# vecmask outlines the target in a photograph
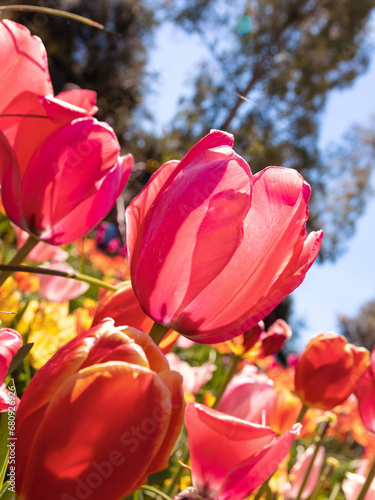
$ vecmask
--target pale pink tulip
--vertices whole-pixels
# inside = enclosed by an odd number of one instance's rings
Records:
[[[11,361],[22,345],[22,339],[19,333],[14,330],[7,328],[0,329],[0,412],[8,411],[9,407],[17,408],[20,400],[10,392],[6,387],[4,382],[8,372]]]
[[[169,353],[166,355],[171,369],[181,374],[183,378],[183,386],[186,391],[195,396],[207,382],[211,380],[213,372],[216,370],[216,366],[209,363],[205,363],[200,366],[193,367],[188,363],[179,359],[177,355],[173,353]]]
[[[28,260],[33,261],[37,263],[41,263],[49,260],[53,260],[55,262],[59,262],[64,261],[68,258],[69,254],[58,246],[52,245],[43,242],[39,242],[28,255],[27,258]],[[17,247],[20,248],[25,243],[29,236],[30,235],[18,227],[14,225],[14,229],[17,237]]]
[[[312,456],[315,450],[315,445],[310,445],[305,451],[290,471],[290,476],[291,482],[288,486],[285,495],[285,500],[292,500],[297,498],[299,492],[311,462]],[[312,494],[318,482],[325,456],[325,449],[321,446],[319,448],[310,473],[306,484],[300,498],[304,500],[308,499]]]
[[[212,131],[189,151],[181,161],[171,161],[165,164],[154,174],[145,188],[131,203],[127,209],[127,235],[132,284],[143,310],[158,323],[170,327],[197,342],[214,343],[225,341],[248,331],[280,303],[282,299],[300,285],[318,253],[323,232],[314,232],[307,236],[305,227],[308,216],[308,201],[311,188],[295,170],[279,167],[269,167],[253,176],[249,164],[232,150],[233,136],[221,131]]]
[[[346,479],[343,481],[342,488],[344,492],[346,500],[353,500],[357,498],[364,484],[366,479],[363,475],[356,473],[346,473]],[[371,485],[366,495],[364,500],[375,500],[375,479],[371,484]]]
[[[89,289],[89,284],[84,282],[73,279],[49,275],[40,274],[39,277],[39,292],[42,297],[51,302],[57,302],[57,303],[69,301],[84,294]],[[44,263],[41,267],[43,268],[71,273],[75,270],[69,264],[62,262],[58,263]]]
[[[301,429],[299,425],[279,437],[268,427],[250,423],[196,403],[188,403],[186,410],[185,418],[189,439],[193,484],[198,495],[203,499],[228,500],[242,500],[263,483],[276,469],[288,452],[293,441],[294,435]]]
[[[247,421],[259,424],[267,422],[267,418],[275,403],[276,395],[274,388],[274,384],[265,374],[253,370],[249,370],[250,367],[245,367],[239,374],[235,376],[229,384],[219,404],[218,409],[222,412]]]
[[[361,379],[358,385],[355,393],[358,400],[358,406],[361,417],[364,424],[371,432],[375,433],[375,349],[374,347],[370,359],[371,363],[367,370]]]

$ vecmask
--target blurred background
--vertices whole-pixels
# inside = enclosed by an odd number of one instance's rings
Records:
[[[98,94],[98,119],[105,120],[114,127],[124,151],[134,154],[137,165],[130,184],[122,200],[125,206],[161,164],[172,158],[180,159],[195,142],[213,128],[227,130],[235,135],[235,150],[247,160],[254,173],[269,165],[280,165],[297,169],[312,186],[308,231],[323,228],[325,233],[320,257],[299,289],[278,308],[277,314],[292,324],[296,349],[301,348],[312,335],[331,330],[347,335],[351,341],[372,348],[375,342],[375,202],[374,198],[375,120],[375,68],[373,48],[375,41],[375,0],[238,0],[234,3],[230,0],[64,0],[10,1],[0,4],[30,4],[67,10],[104,24],[109,30],[102,31],[65,19],[34,13],[9,13],[8,17],[20,22],[41,38],[46,46],[55,93],[76,86],[96,90]],[[110,216],[120,227],[123,214],[121,208]]]

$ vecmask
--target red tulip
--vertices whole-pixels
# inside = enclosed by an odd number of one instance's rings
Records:
[[[277,438],[274,432],[268,427],[247,422],[196,403],[187,404],[185,420],[189,438],[193,483],[198,496],[203,499],[228,500],[242,500],[258,487],[274,472],[289,450],[296,432],[298,432],[299,426]]]
[[[133,327],[145,333],[149,333],[154,323],[154,321],[144,313],[140,306],[139,302],[132,289],[130,282],[126,282],[115,292],[107,293],[103,300],[96,311],[93,321],[92,326],[97,324],[106,318],[112,318],[117,327],[125,325]],[[159,349],[165,354],[169,352],[177,341],[179,334],[171,329],[165,336],[159,344]]]
[[[28,90],[36,94],[43,95],[53,95],[53,91],[48,68],[46,51],[40,39],[36,36],[32,36],[30,32],[26,27],[9,20],[4,20],[0,22],[0,88],[1,94],[0,111],[0,115],[4,113],[4,110],[13,99],[23,91]],[[0,116],[0,129],[2,129],[2,119]]]
[[[19,333],[14,330],[7,328],[2,328],[0,331],[0,412],[8,411],[9,407],[13,407],[14,410],[18,405],[19,399],[11,393],[6,387],[4,382],[6,378],[11,361],[22,345],[22,339]]]
[[[367,429],[374,433],[375,433],[375,348],[374,348],[371,355],[371,363],[361,379],[356,390],[356,396],[358,400],[358,406],[361,418]]]
[[[147,475],[167,467],[169,456],[180,431],[183,417],[183,397],[181,389],[181,376],[169,370],[168,363],[150,337],[133,329],[118,329],[113,326],[113,321],[107,320],[75,338],[59,350],[39,371],[32,380],[23,395],[16,419],[16,485],[17,497],[21,500],[66,500],[88,498],[92,500],[116,500],[130,494],[146,481]]]
[[[127,235],[132,284],[143,310],[156,321],[175,330],[196,341],[203,343],[213,343],[228,340],[248,331],[300,284],[317,255],[322,237],[322,232],[306,234],[305,225],[308,215],[308,202],[310,188],[296,171],[279,167],[270,167],[253,176],[247,163],[232,150],[233,136],[220,131],[213,131],[194,146],[181,161],[171,161],[163,165],[153,176],[145,188],[132,202],[127,210]]]
[[[361,377],[368,366],[369,354],[366,348],[358,348],[348,343],[345,337],[331,333],[325,336],[321,333],[310,341],[298,359],[295,375],[295,390],[305,405],[325,410],[331,409],[346,400],[354,391]]]
[[[97,109],[94,105],[95,92],[77,90],[64,93],[57,98],[37,96],[30,92],[25,92],[16,97],[3,112],[36,115],[41,118],[21,117],[3,118],[1,124],[10,146],[1,138],[0,158],[3,166],[2,199],[6,213],[13,222],[26,231],[49,243],[62,244],[71,242],[85,235],[109,212],[125,185],[133,166],[133,160],[131,155],[119,158],[120,147],[114,132],[107,124],[99,122],[90,116]]]

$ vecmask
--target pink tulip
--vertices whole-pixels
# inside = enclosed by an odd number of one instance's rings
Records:
[[[196,403],[188,403],[186,410],[185,418],[189,439],[193,484],[198,495],[203,499],[228,500],[242,500],[263,483],[276,469],[288,452],[295,436],[301,425],[297,425],[292,430],[277,438],[275,433],[268,427],[250,423],[225,414]]]
[[[50,260],[57,262],[65,261],[69,255],[67,252],[56,246],[52,245],[42,242],[40,242],[34,247],[32,251],[28,254],[27,259],[33,261],[37,263],[41,263]],[[17,238],[17,247],[21,248],[28,238],[28,233],[27,233],[16,226],[14,228]]]
[[[133,166],[133,159],[130,154],[119,159],[120,146],[112,129],[106,124],[98,121],[90,116],[98,109],[94,106],[95,92],[81,90],[62,93],[56,98],[39,96],[27,91],[19,95],[12,101],[4,112],[12,114],[19,113],[38,116],[42,118],[19,117],[3,118],[1,124],[9,145],[0,135],[0,164],[3,168],[2,199],[6,213],[13,222],[26,231],[49,243],[60,245],[71,242],[84,236],[109,212],[125,185]]]
[[[40,39],[36,36],[32,36],[30,32],[26,27],[9,20],[4,20],[0,22],[0,88],[1,92],[0,115],[4,113],[4,110],[13,99],[23,91],[28,90],[36,94],[43,95],[53,95],[53,91],[48,68],[46,51]],[[0,129],[2,129],[2,119],[0,116]]]
[[[232,150],[233,136],[222,131],[213,131],[194,146],[181,161],[168,161],[154,174],[145,188],[132,202],[127,210],[127,235],[132,284],[143,310],[158,323],[169,326],[195,341],[203,343],[214,343],[228,340],[248,331],[280,303],[282,299],[300,285],[318,253],[323,232],[315,232],[307,236],[305,226],[308,215],[308,203],[310,188],[295,170],[279,167],[270,167],[253,176],[247,163]]]
[[[200,366],[194,367],[184,361],[180,360],[176,354],[172,353],[168,353],[165,358],[167,358],[171,369],[179,373],[183,378],[183,388],[189,393],[195,396],[207,382],[211,380],[212,375],[216,368],[216,366],[209,363],[205,363]]]
[[[305,451],[290,471],[291,482],[288,486],[285,496],[285,500],[292,500],[297,498],[299,492],[309,467],[311,462],[312,456],[315,450],[315,445],[310,445]],[[300,498],[304,500],[308,499],[312,494],[319,480],[320,475],[325,455],[325,449],[321,446],[319,448],[306,484]]]
[[[364,375],[360,380],[355,393],[358,400],[358,408],[363,422],[369,431],[375,433],[375,348],[374,348],[371,355],[371,363]]]
[[[0,331],[0,412],[8,411],[9,407],[13,407],[17,408],[20,400],[10,392],[6,387],[4,382],[8,372],[11,361],[22,345],[22,339],[19,333],[14,330],[7,328],[2,328]]]
[[[85,293],[90,285],[84,282],[72,279],[50,275],[45,275],[41,274],[39,277],[39,292],[42,297],[51,302],[57,302],[57,303],[69,301]],[[40,267],[48,269],[67,272],[69,273],[75,271],[68,263],[45,263]]]
[[[358,473],[346,473],[346,479],[343,481],[342,488],[344,492],[346,500],[352,500],[357,498],[366,480],[366,476],[363,475]],[[365,496],[364,500],[375,500],[375,479],[371,484],[369,490]]]
[[[253,423],[260,424],[267,421],[267,417],[275,404],[276,394],[274,387],[274,383],[264,374],[251,370],[246,366],[239,374],[235,376],[229,384],[219,404],[218,409],[222,412]]]

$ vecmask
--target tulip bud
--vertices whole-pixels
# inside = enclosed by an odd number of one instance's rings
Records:
[[[364,348],[358,348],[348,343],[345,337],[330,333],[325,336],[321,333],[310,341],[298,360],[295,375],[295,384],[296,392],[305,405],[325,410],[331,409],[346,400],[355,389],[361,377],[369,364],[369,352]]]
[[[183,397],[181,389],[181,376],[169,370],[168,363],[150,337],[134,329],[126,328],[121,330],[114,327],[112,320],[106,320],[64,345],[36,374],[23,395],[16,420],[16,453],[17,467],[16,490],[20,498],[24,500],[88,498],[92,500],[117,500],[133,492],[147,480],[147,475],[167,467],[169,456],[180,431],[183,417]]]

